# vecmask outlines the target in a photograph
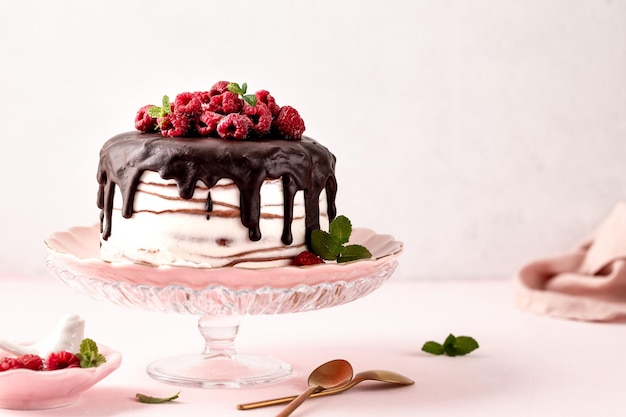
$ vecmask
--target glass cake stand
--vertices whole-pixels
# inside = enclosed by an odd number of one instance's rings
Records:
[[[367,247],[373,255],[372,259],[341,264],[329,263],[304,267],[280,267],[260,269],[228,268],[205,268],[165,266],[158,267],[129,263],[112,263],[101,260],[99,252],[99,226],[75,227],[51,235],[45,242],[48,252],[45,262],[49,270],[64,283],[79,293],[97,300],[105,300],[116,304],[153,311],[198,314],[198,328],[206,343],[202,353],[165,358],[148,365],[147,371],[150,376],[160,381],[177,385],[207,388],[220,387],[246,387],[278,381],[290,376],[292,368],[288,363],[274,358],[237,353],[235,343],[241,316],[248,315],[290,313],[315,310],[343,304],[365,296],[381,286],[394,272],[398,264],[397,258],[402,252],[402,244],[391,236],[378,234],[370,229],[354,228],[350,243],[358,243]]]

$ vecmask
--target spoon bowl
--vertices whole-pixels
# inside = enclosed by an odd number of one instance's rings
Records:
[[[360,383],[369,380],[389,383],[395,385],[403,386],[415,384],[413,380],[405,376],[395,372],[386,370],[366,370],[356,374],[353,379],[346,381],[345,383],[335,387],[314,392],[309,396],[312,398],[342,393]],[[287,403],[294,400],[297,396],[289,396],[280,398],[237,405],[238,410],[246,410],[275,405]]]
[[[337,359],[325,363],[316,368],[310,375],[308,379],[309,388],[291,401],[288,406],[283,409],[276,417],[287,417],[308,398],[316,391],[320,389],[330,389],[347,383],[352,380],[353,374],[353,369],[350,363],[342,359]]]
[[[315,396],[334,395],[345,391],[364,381],[374,381],[390,383],[396,385],[410,385],[415,384],[413,380],[405,376],[392,371],[384,370],[368,370],[357,373],[352,380],[348,381],[347,383],[340,386],[328,389],[318,392]]]

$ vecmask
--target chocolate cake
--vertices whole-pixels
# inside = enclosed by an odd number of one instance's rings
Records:
[[[335,156],[325,147],[302,133],[304,124],[292,107],[280,108],[266,91],[257,94],[254,106],[244,100],[245,90],[239,95],[219,86],[206,93],[190,93],[171,104],[165,100],[163,107],[145,106],[138,114],[135,125],[144,131],[122,133],[108,140],[101,149],[97,178],[99,183],[98,206],[101,210],[101,258],[110,261],[126,261],[156,265],[267,267],[289,264],[296,255],[306,249],[312,230],[326,227],[336,215],[335,201],[337,186],[335,175]],[[219,96],[219,104],[238,97],[237,110],[226,114],[223,108],[209,105]],[[268,122],[254,115],[272,113],[270,128],[260,126]],[[177,137],[165,137],[177,129]],[[191,106],[195,96],[200,106]],[[238,129],[247,128],[245,137]]]

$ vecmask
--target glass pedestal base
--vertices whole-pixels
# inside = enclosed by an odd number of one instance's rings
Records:
[[[195,354],[162,359],[152,363],[147,368],[147,373],[153,378],[159,381],[176,385],[203,388],[236,388],[247,387],[280,381],[291,375],[293,369],[288,363],[272,358],[252,355],[236,354],[232,356],[207,356],[199,354]]]
[[[279,381],[291,375],[292,367],[288,363],[268,357],[240,354],[235,351],[235,340],[239,330],[240,320],[236,314],[203,314],[198,321],[198,328],[205,341],[205,347],[203,353],[171,357],[159,360],[147,366],[147,373],[152,377],[160,381],[177,385],[204,388],[237,388],[264,384]]]

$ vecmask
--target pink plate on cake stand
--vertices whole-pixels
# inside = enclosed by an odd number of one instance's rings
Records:
[[[203,353],[161,359],[149,365],[147,371],[150,376],[160,381],[185,386],[209,388],[216,387],[247,387],[281,380],[291,375],[291,365],[273,358],[236,353],[234,345],[239,325],[239,317],[243,315],[273,314],[309,311],[340,305],[363,297],[381,286],[395,271],[404,245],[391,236],[378,234],[367,228],[354,228],[350,243],[358,243],[367,247],[374,256],[370,259],[340,264],[330,263],[301,267],[290,266],[258,269],[248,269],[231,267],[215,268],[180,266],[153,266],[128,263],[112,263],[101,260],[99,250],[99,226],[75,227],[51,235],[45,242],[49,253],[44,262],[55,276],[79,293],[97,300],[106,300],[117,304],[153,311],[199,314],[198,327],[206,343]]]

